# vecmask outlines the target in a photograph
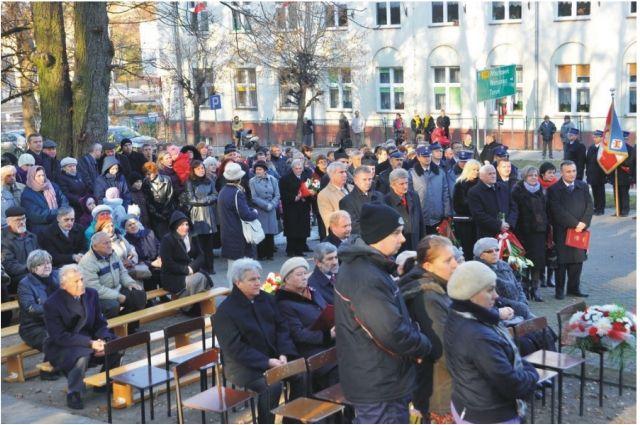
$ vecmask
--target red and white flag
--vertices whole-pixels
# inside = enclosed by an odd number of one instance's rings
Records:
[[[615,170],[628,156],[627,148],[624,141],[622,129],[612,101],[607,117],[603,136],[603,140],[598,149],[597,159],[598,163],[605,173],[609,174]]]

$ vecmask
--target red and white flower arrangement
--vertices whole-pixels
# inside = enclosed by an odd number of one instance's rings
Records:
[[[281,277],[278,273],[271,272],[267,276],[266,280],[261,287],[261,290],[269,294],[272,294],[279,290],[283,285],[284,283]]]
[[[316,179],[309,178],[304,182],[302,182],[299,191],[301,196],[306,198],[307,197],[311,197],[316,195],[320,190],[321,182]]]
[[[619,305],[609,304],[588,307],[585,311],[580,311],[573,314],[568,323],[569,336],[575,338],[575,346],[591,351],[607,350],[613,358],[622,361],[628,354],[635,353],[636,345],[636,316]]]

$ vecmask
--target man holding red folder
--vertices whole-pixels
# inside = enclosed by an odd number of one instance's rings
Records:
[[[556,276],[556,299],[564,299],[565,280],[567,280],[567,294],[580,297],[587,297],[588,295],[580,291],[580,279],[583,263],[587,258],[589,235],[587,229],[590,225],[593,212],[593,201],[586,183],[576,179],[577,171],[575,163],[569,160],[564,160],[560,165],[561,179],[549,188],[547,195],[550,208],[550,218],[553,225],[553,234],[558,254],[558,268]]]

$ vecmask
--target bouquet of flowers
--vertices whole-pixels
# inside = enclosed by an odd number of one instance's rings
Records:
[[[314,196],[319,192],[321,183],[316,179],[308,178],[305,182],[301,183],[299,191],[302,197],[310,197]]]
[[[520,273],[529,267],[533,266],[533,262],[525,257],[526,251],[513,232],[507,230],[496,236],[499,244],[499,257],[508,263],[514,271]]]
[[[585,350],[594,351],[607,350],[614,360],[622,362],[625,356],[632,354],[635,359],[636,333],[636,320],[635,315],[625,310],[622,306],[613,304],[590,306],[584,311],[574,313],[567,324],[568,335],[576,340],[573,345]]]
[[[281,277],[278,273],[271,272],[267,276],[265,281],[261,287],[261,290],[269,294],[273,294],[282,287],[284,283]]]
[[[454,232],[454,228],[453,219],[450,217],[443,219],[436,228],[438,234],[447,238],[452,242],[455,247],[460,247],[460,243],[456,237]]]

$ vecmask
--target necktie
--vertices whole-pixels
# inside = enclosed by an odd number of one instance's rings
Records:
[[[574,184],[571,184],[567,186],[567,188],[570,193],[573,192],[574,188]]]
[[[407,206],[407,202],[406,197],[404,194],[401,198],[401,205],[405,207],[406,208]]]
[[[332,274],[330,279],[329,280],[329,285],[330,283],[331,287],[334,287],[335,285],[336,279],[336,275],[334,274]]]

